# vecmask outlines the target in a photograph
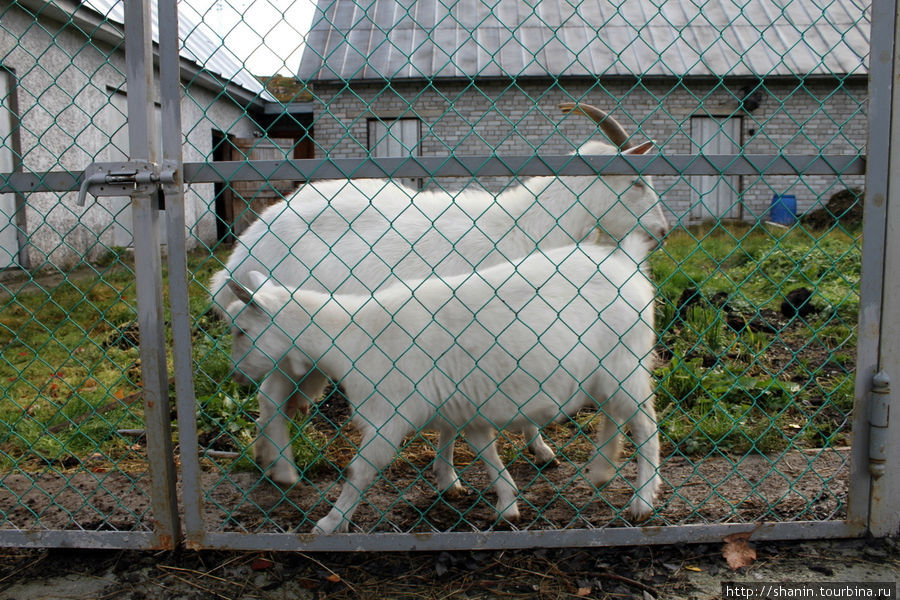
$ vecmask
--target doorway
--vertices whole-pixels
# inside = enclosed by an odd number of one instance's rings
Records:
[[[742,218],[742,205],[740,200],[741,176],[717,176],[693,176],[690,180],[691,189],[690,222],[700,222],[708,220],[737,219]],[[742,117],[721,117],[697,116],[691,118],[690,131],[692,146],[692,153],[710,155],[732,155],[740,153],[741,145]]]
[[[14,98],[14,79],[12,73],[0,68],[0,173],[11,173],[17,170],[17,162],[16,114]],[[0,270],[20,266],[20,233],[16,194],[12,193],[0,194]]]

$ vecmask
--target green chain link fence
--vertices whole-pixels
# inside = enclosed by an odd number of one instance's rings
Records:
[[[652,356],[641,356],[656,397],[624,418],[655,412],[660,445],[660,490],[647,524],[662,526],[846,521],[848,516],[860,297],[861,244],[870,8],[849,0],[814,7],[794,1],[782,6],[756,0],[741,6],[636,3],[421,3],[321,1],[307,28],[298,28],[279,4],[269,29],[256,24],[264,8],[202,1],[180,4],[181,100],[193,366],[169,364],[192,372],[197,415],[178,415],[178,458],[201,457],[182,474],[187,498],[195,491],[204,534],[308,532],[334,506],[355,455],[387,434],[367,411],[382,390],[409,390],[388,400],[396,406],[442,405],[430,382],[450,378],[453,395],[476,406],[501,400],[508,381],[489,369],[498,355],[536,365],[534,396],[577,374],[564,372],[569,354],[592,349],[598,373],[611,359],[605,352],[535,329],[533,348],[506,347],[497,323],[479,323],[479,306],[455,307],[470,320],[449,327],[436,306],[434,323],[472,363],[463,376],[440,374],[441,357],[403,326],[408,299],[392,306],[386,299],[427,292],[419,280],[433,274],[467,290],[492,267],[568,244],[609,245],[641,229],[666,240],[638,261],[653,284],[653,301],[633,326],[654,325]],[[79,208],[71,191],[88,164],[127,160],[128,141],[122,5],[99,0],[69,5],[21,1],[0,3],[2,173],[30,175],[51,191],[29,191],[4,174],[2,312],[0,378],[0,541],[5,530],[151,531],[151,485],[147,462],[130,199],[102,195]],[[497,449],[518,489],[519,529],[536,532],[634,525],[625,508],[636,491],[637,462],[654,454],[625,423],[621,470],[607,485],[593,485],[582,476],[613,406],[599,398],[556,423],[527,414],[525,430],[498,422]],[[301,376],[285,363],[258,389],[233,372],[231,321],[212,274],[226,269],[250,288],[254,269],[287,287],[323,292],[337,304],[381,303],[398,333],[369,330],[370,347],[340,345],[367,311],[351,311],[342,329],[318,321],[336,339],[322,369],[345,360],[349,373]],[[492,454],[473,427],[460,432],[454,464],[462,489],[447,494],[434,472],[445,440],[415,421],[391,464],[364,489],[350,529],[366,532],[464,532],[511,528],[494,511],[498,478],[479,460]],[[628,164],[565,158],[592,140],[610,141],[586,115],[559,109],[569,102],[595,105],[621,122],[633,147],[652,139]],[[306,42],[300,61],[281,58],[249,76],[252,58],[275,46],[274,32]],[[295,313],[269,305],[270,337],[281,332],[311,355]],[[589,292],[555,284],[572,296],[564,302],[542,297],[540,285],[529,302],[555,307],[593,305],[600,325],[615,330]],[[393,371],[360,397],[356,382],[389,355],[392,364],[422,366],[419,373]],[[249,542],[225,536],[200,544],[244,547]],[[471,372],[487,374],[476,395],[465,385]],[[471,347],[484,330],[497,338],[488,348]],[[484,416],[477,411],[456,426],[471,426]],[[157,105],[154,128],[167,119]]]

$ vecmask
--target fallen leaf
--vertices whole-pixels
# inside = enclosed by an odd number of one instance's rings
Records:
[[[100,383],[96,379],[92,378],[87,378],[82,384],[79,388],[79,391],[85,392],[89,392],[94,391],[99,387]]]
[[[326,578],[326,580],[332,583],[337,583],[341,581],[341,579],[339,575],[335,573],[330,573]]]
[[[252,561],[251,566],[252,571],[259,571],[266,570],[274,566],[274,561],[261,557],[257,557]]]
[[[737,533],[723,537],[725,543],[722,550],[722,554],[731,569],[736,570],[740,568],[752,565],[755,561],[757,557],[756,550],[747,543],[754,531],[749,532]]]
[[[584,597],[590,594],[592,589],[591,587],[582,587],[577,589],[576,595],[579,597]]]
[[[311,590],[309,589],[315,589],[319,587],[319,581],[309,578],[302,577],[297,580],[297,585],[303,589]]]
[[[439,561],[435,563],[435,572],[438,577],[442,577],[446,574],[449,569],[445,563]]]
[[[688,565],[684,567],[685,569],[686,570],[694,572],[702,572],[701,568],[694,566]]]

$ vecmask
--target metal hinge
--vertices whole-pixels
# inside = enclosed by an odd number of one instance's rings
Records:
[[[166,168],[160,169],[158,164],[148,161],[128,161],[130,162],[93,163],[85,169],[77,200],[78,206],[84,206],[87,194],[90,193],[95,196],[122,196],[137,193],[151,194],[160,184],[170,184],[175,182],[175,169],[167,163]]]
[[[869,420],[869,472],[874,479],[878,479],[885,473],[887,460],[889,414],[890,410],[890,377],[883,371],[878,373],[873,377],[871,401]]]

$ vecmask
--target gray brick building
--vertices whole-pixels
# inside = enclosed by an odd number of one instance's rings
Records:
[[[582,100],[610,111],[638,139],[654,138],[664,154],[863,154],[865,150],[869,5],[853,0],[839,0],[821,8],[809,3],[750,0],[737,4],[723,1],[706,2],[701,15],[691,2],[667,2],[660,6],[640,1],[582,3],[501,1],[492,7],[475,0],[447,4],[393,0],[320,0],[298,74],[315,96],[313,123],[317,157],[350,157],[413,154],[425,156],[570,152],[595,132],[581,116],[563,117],[556,107],[561,101]],[[773,194],[793,194],[801,212],[825,202],[834,192],[863,185],[860,177],[789,176],[745,177],[657,177],[656,185],[674,219],[688,224],[716,217],[752,220],[766,217]],[[479,181],[480,185],[503,186],[510,181]],[[440,186],[458,186],[468,182],[440,180]]]

